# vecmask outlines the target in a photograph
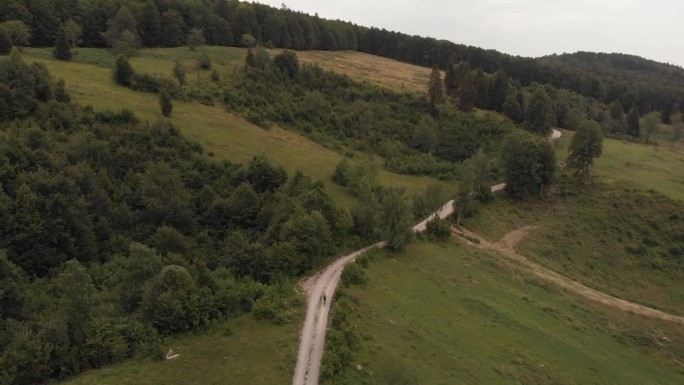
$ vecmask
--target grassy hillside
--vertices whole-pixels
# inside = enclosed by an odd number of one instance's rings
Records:
[[[427,384],[519,383],[530,384],[671,384],[684,382],[681,360],[684,356],[684,330],[668,325],[641,319],[598,306],[503,266],[495,255],[475,250],[462,244],[449,243],[444,245],[415,244],[399,255],[382,255],[366,269],[367,283],[344,290],[355,308],[350,320],[361,339],[361,347],[343,377],[329,383],[352,384],[420,383]],[[412,377],[415,381],[398,382]]]
[[[181,355],[177,359],[157,361],[151,359],[131,360],[88,372],[61,383],[67,385],[102,385],[131,384],[150,385],[163,384],[176,385],[199,384],[284,384],[290,381],[296,358],[300,325],[297,321],[281,326],[276,326],[269,322],[257,322],[249,314],[215,326],[207,332],[202,332],[174,337],[168,343],[168,347]]]
[[[680,142],[673,147],[670,142],[671,126],[663,126],[657,138],[659,144],[649,145],[621,140],[605,138],[603,142],[603,152],[591,170],[592,174],[600,180],[610,184],[620,181],[632,183],[645,191],[652,189],[673,199],[684,201],[684,174],[680,171],[684,163],[684,144]],[[563,136],[560,143],[557,147],[557,158],[563,161],[568,157],[567,146],[575,132],[562,129]]]
[[[226,111],[219,103],[215,106],[175,100],[171,120],[186,136],[199,143],[218,158],[244,163],[255,155],[265,153],[271,159],[280,164],[290,173],[301,170],[315,179],[323,180],[328,190],[342,207],[350,207],[354,199],[341,187],[332,183],[330,179],[335,167],[342,157],[338,152],[324,147],[297,134],[274,126],[267,130],[257,127],[239,116]],[[133,91],[115,84],[111,75],[112,57],[107,50],[81,48],[72,63],[50,59],[50,50],[26,48],[24,55],[26,61],[44,63],[54,76],[65,79],[67,90],[75,101],[99,109],[112,109],[128,108],[145,120],[154,121],[160,117],[157,95]],[[141,51],[139,56],[130,61],[135,70],[152,74],[157,73],[170,77],[175,59],[186,59],[186,66],[191,67],[193,53],[186,48],[171,49],[146,49]],[[404,185],[409,195],[422,194],[429,184],[441,184],[446,191],[454,191],[452,187],[434,178],[401,175],[381,170],[378,174],[378,181],[384,185]],[[216,69],[224,77],[244,62],[244,50],[222,47],[209,47],[205,49]],[[196,75],[191,71],[188,75],[188,88],[197,87]],[[210,71],[202,71],[200,75],[201,86],[207,86]]]

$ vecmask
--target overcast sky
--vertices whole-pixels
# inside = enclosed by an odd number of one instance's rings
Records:
[[[504,52],[516,55],[537,57],[557,53],[584,51],[628,53],[663,62],[684,66],[684,1],[680,0],[426,0],[400,1],[378,0],[257,0],[262,3],[278,7],[284,3],[291,9],[311,14],[318,13],[321,17],[350,21],[359,25],[378,27],[414,35],[427,36]]]

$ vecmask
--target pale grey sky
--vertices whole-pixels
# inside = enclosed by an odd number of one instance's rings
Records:
[[[556,53],[583,51],[628,53],[654,60],[684,66],[684,1],[679,0],[435,0],[394,1],[382,0],[257,0],[262,3],[278,7],[284,3],[288,8],[312,14],[317,13],[322,17],[350,21],[359,25],[378,27],[414,35],[428,36],[499,51],[515,55],[536,57]]]

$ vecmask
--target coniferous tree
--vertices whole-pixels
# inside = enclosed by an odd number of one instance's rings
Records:
[[[163,116],[167,117],[171,114],[173,107],[172,99],[170,94],[166,88],[162,88],[159,93],[159,103],[161,111]]]
[[[503,70],[499,70],[496,74],[492,83],[491,91],[489,97],[490,103],[489,108],[496,111],[501,112],[503,107],[503,104],[508,93],[508,77]]]
[[[125,56],[120,55],[116,58],[114,73],[114,80],[119,84],[127,87],[131,85],[131,79],[134,73],[134,72],[128,60]]]
[[[481,67],[478,70],[474,79],[474,83],[475,91],[477,96],[476,99],[475,106],[482,109],[487,109],[489,106],[489,85],[487,80]]]
[[[162,35],[161,16],[157,7],[154,1],[148,0],[143,7],[138,30],[141,40],[143,46],[148,47],[158,47]]]
[[[551,127],[552,121],[551,115],[552,113],[552,104],[551,100],[546,92],[542,87],[538,87],[533,93],[530,100],[526,118],[529,130],[540,135],[547,135]]]
[[[459,64],[457,73],[458,95],[458,108],[463,111],[470,111],[473,109],[477,96],[473,80],[468,62],[463,62]]]
[[[453,62],[449,62],[449,63],[445,72],[444,85],[444,89],[447,96],[455,96],[458,87],[456,67]]]
[[[438,68],[435,66],[432,70],[428,84],[428,94],[430,102],[432,106],[443,103],[444,99],[444,87],[441,78],[441,74]]]
[[[61,26],[58,32],[55,43],[55,47],[52,52],[53,56],[57,59],[66,61],[70,60],[72,56],[71,49],[64,26]]]
[[[183,92],[183,87],[186,81],[186,75],[187,71],[186,69],[181,62],[177,60],[174,65],[173,72],[172,70],[172,75],[178,80],[181,92]]]
[[[516,97],[517,93],[509,93],[504,102],[502,108],[505,115],[509,118],[516,123],[522,123],[524,115],[522,108]]]
[[[56,83],[55,85],[55,89],[54,96],[55,100],[59,102],[67,103],[71,100],[65,88],[65,84],[64,80],[60,78]]]
[[[640,135],[640,124],[639,120],[640,116],[638,109],[634,106],[628,113],[626,117],[628,133],[630,135],[638,138]]]

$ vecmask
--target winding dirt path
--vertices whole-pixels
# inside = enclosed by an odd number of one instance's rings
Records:
[[[307,312],[304,325],[300,335],[300,344],[297,362],[293,379],[293,385],[317,385],[320,372],[320,366],[323,354],[329,309],[336,288],[339,282],[344,266],[366,251],[372,248],[381,248],[385,246],[386,242],[380,242],[342,257],[338,259],[316,275],[311,277],[304,282],[303,286],[308,298]],[[427,222],[436,216],[444,219],[453,212],[453,200],[448,202],[437,211],[424,220],[413,227],[413,231],[420,232],[425,231]]]
[[[515,230],[503,236],[499,242],[491,243],[470,230],[463,228],[452,228],[452,234],[462,239],[470,245],[477,248],[497,251],[518,263],[517,267],[555,285],[580,295],[590,300],[627,312],[647,317],[671,322],[684,325],[684,317],[674,315],[612,296],[591,288],[531,261],[516,251],[515,246],[530,232],[536,229],[536,226],[527,226]],[[476,239],[477,242],[471,241]]]

